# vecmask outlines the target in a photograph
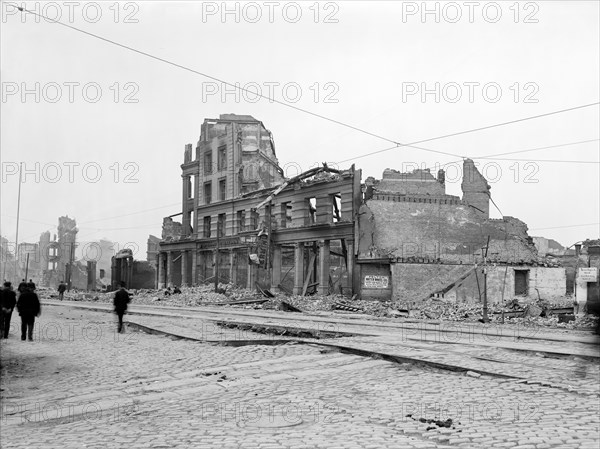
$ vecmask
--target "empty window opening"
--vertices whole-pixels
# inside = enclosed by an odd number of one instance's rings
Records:
[[[238,232],[242,232],[246,230],[245,215],[245,211],[243,210],[239,210],[241,211],[237,211],[237,220],[236,218]]]
[[[211,236],[211,216],[205,216],[203,220],[203,237],[206,238],[210,238]]]
[[[515,295],[522,295],[526,296],[528,293],[528,280],[529,270],[515,270]]]
[[[218,237],[222,237],[225,235],[226,219],[226,214],[223,213],[218,215],[217,227],[217,231]]]
[[[341,195],[339,194],[333,194],[335,195],[331,195],[332,209],[332,220],[335,224],[336,223],[342,220],[341,207]]]
[[[315,224],[316,222],[316,197],[312,197],[307,199],[307,224]]]
[[[212,201],[212,182],[208,182],[204,184],[204,200],[205,204],[210,204]]]
[[[224,178],[219,180],[219,200],[221,201],[225,201],[226,199],[226,178]]]
[[[212,169],[212,165],[213,161],[212,156],[212,150],[209,150],[205,153],[204,158],[204,174],[212,174],[213,170]]]
[[[226,152],[227,148],[226,146],[222,146],[218,148],[218,171],[222,171],[227,169],[227,154]]]
[[[186,180],[186,188],[187,198],[189,199],[193,197],[192,194],[193,193],[192,186],[192,182],[191,177],[187,177]]]

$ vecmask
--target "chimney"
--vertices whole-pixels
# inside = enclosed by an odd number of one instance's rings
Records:
[[[437,179],[440,184],[445,185],[445,173],[443,169],[439,169]]]
[[[579,243],[574,245],[575,247],[576,258],[577,256],[578,258],[581,253],[581,243],[580,245]]]

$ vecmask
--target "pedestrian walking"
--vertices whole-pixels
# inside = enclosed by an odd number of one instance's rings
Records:
[[[24,278],[22,280],[19,284],[19,285],[17,289],[19,293],[23,293],[27,287],[27,283]]]
[[[11,282],[5,281],[2,290],[0,290],[0,302],[1,310],[2,314],[0,324],[0,338],[8,338],[12,313],[16,304],[16,292],[13,290]]]
[[[58,286],[59,298],[62,301],[64,298],[64,292],[65,292],[67,287],[64,281],[61,281]]]
[[[123,329],[123,316],[127,309],[128,303],[131,301],[130,296],[131,295],[125,288],[125,282],[120,282],[120,289],[115,293],[114,300],[114,304],[115,312],[118,317],[118,333],[121,333]]]
[[[19,296],[16,306],[21,317],[21,340],[26,340],[26,335],[31,342],[33,339],[33,330],[35,322],[35,317],[40,315],[41,311],[41,306],[37,294],[27,287]]]
[[[29,279],[29,282],[27,283],[27,287],[31,289],[33,291],[37,290],[36,289],[36,286],[32,279]]]

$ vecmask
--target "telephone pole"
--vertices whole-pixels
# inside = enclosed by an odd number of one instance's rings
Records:
[[[487,258],[490,240],[490,236],[488,234],[487,242],[485,248],[485,252],[483,258],[483,322],[485,323],[489,322],[488,313],[488,308],[487,285]]]
[[[16,225],[15,248],[15,273],[17,284],[19,281],[19,270],[18,259],[19,257],[18,244],[19,222],[20,212],[21,188],[22,178],[22,161],[19,165],[19,174],[18,197],[17,210]]]
[[[219,274],[219,251],[220,239],[221,225],[220,221],[217,221],[217,231],[216,240],[215,263],[215,271],[214,275],[215,281],[215,290],[216,294],[218,292]]]

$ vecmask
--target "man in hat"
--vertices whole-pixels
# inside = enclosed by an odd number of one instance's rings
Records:
[[[120,288],[115,294],[113,304],[114,302],[115,313],[117,314],[119,323],[118,324],[118,332],[121,333],[123,328],[123,316],[127,309],[128,303],[131,301],[130,296],[131,295],[125,288],[125,282],[121,281],[120,284]]]
[[[59,298],[62,301],[64,297],[64,292],[66,291],[67,287],[67,286],[62,279],[58,286]]]
[[[10,327],[10,323],[13,310],[16,304],[16,292],[13,290],[11,282],[7,281],[4,283],[4,287],[0,291],[0,303],[2,315],[0,318],[0,338],[8,338]]]
[[[41,309],[40,302],[37,294],[27,287],[19,296],[16,306],[21,317],[21,340],[25,340],[27,335],[29,341],[33,341],[33,329],[35,321],[35,317],[40,315]]]

